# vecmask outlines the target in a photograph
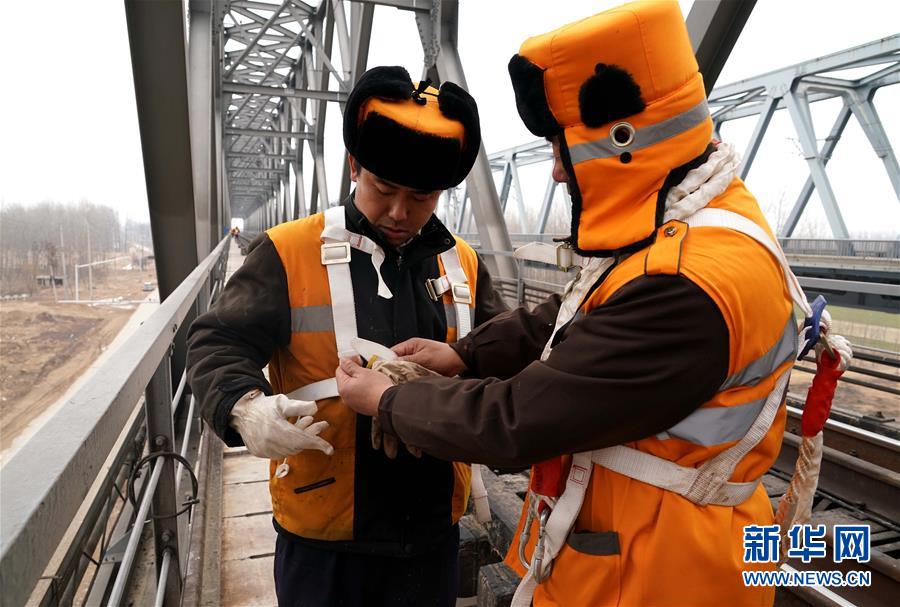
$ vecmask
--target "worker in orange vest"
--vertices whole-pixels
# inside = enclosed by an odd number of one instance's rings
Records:
[[[759,205],[736,174],[740,161],[730,146],[715,141],[702,80],[678,4],[673,1],[633,2],[526,40],[509,64],[519,115],[532,133],[550,139],[554,154],[553,177],[566,184],[572,199],[571,235],[559,247],[536,242],[516,252],[517,257],[578,270],[565,292],[527,312],[523,308],[499,317],[452,345],[413,339],[393,348],[404,357],[446,375],[395,386],[349,359],[342,360],[337,378],[343,401],[361,413],[377,416],[385,430],[437,457],[503,466],[534,465],[531,488],[507,562],[523,576],[512,605],[565,606],[644,605],[772,605],[774,587],[745,587],[742,571],[775,569],[776,562],[744,563],[744,526],[772,524],[773,511],[760,479],[778,455],[785,423],[784,397],[798,338],[791,302],[803,297]]]
[[[233,275],[211,310],[194,321],[188,339],[188,379],[206,423],[230,446],[245,445],[251,454],[271,460],[269,488],[276,531],[274,574],[279,606],[344,606],[453,607],[457,596],[459,521],[466,509],[472,476],[469,464],[445,461],[396,448],[396,442],[373,437],[371,418],[358,415],[339,400],[334,375],[339,356],[359,352],[361,342],[384,347],[415,336],[450,342],[506,309],[480,258],[468,244],[452,235],[433,213],[442,191],[463,181],[480,150],[480,130],[476,102],[453,82],[414,84],[403,67],[375,67],[363,74],[349,95],[344,112],[344,138],[355,188],[348,199],[319,213],[272,227],[251,242],[245,263]]]

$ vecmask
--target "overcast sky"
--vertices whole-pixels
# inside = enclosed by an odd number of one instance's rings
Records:
[[[33,27],[5,27],[0,40],[6,94],[0,97],[0,114],[3,118],[0,152],[0,204],[87,200],[116,207],[124,216],[145,220],[148,214],[123,1],[83,2],[52,0],[42,3],[38,25],[33,3],[7,3],[3,10],[5,24],[33,23]],[[611,1],[461,0],[459,31],[460,51],[470,90],[480,106],[485,146],[490,152],[534,140],[517,117],[505,65],[524,39],[620,3]],[[846,0],[759,0],[718,82],[724,84],[895,34],[900,18],[900,4],[889,0],[854,0],[851,11]],[[900,232],[900,208],[881,161],[877,158],[853,118],[827,167],[848,228],[853,236],[897,236]],[[786,111],[776,113],[747,181],[774,223],[777,215],[787,213],[808,173]],[[416,79],[421,73],[422,52],[412,14],[379,5],[376,9],[369,65],[403,64]],[[327,149],[330,192],[336,197],[343,152],[338,127],[340,113],[334,105],[329,110]],[[900,86],[883,88],[874,99],[895,150],[900,128]],[[742,152],[754,125],[755,118],[726,124],[721,134]],[[840,105],[832,102],[815,110],[817,137],[824,138]],[[827,225],[815,194],[804,221],[808,230]],[[525,198],[537,205],[543,189],[535,185]],[[681,0],[686,15],[692,2]]]

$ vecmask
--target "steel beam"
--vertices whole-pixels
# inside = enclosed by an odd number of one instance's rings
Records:
[[[467,178],[467,188],[472,201],[472,210],[475,216],[482,245],[488,250],[513,251],[507,228],[503,218],[496,189],[494,185],[488,158],[482,142],[474,167]],[[434,67],[436,74],[441,81],[449,80],[466,89],[468,88],[457,48],[458,0],[440,0],[440,48]],[[518,274],[514,260],[504,256],[494,256],[493,260],[486,261],[496,270],[495,274],[502,278],[516,278]]]
[[[510,164],[510,170],[512,178],[513,186],[516,192],[517,209],[520,216],[519,223],[521,231],[527,229],[527,216],[524,201],[524,195],[518,173],[516,161],[516,157],[512,157]]]
[[[544,234],[551,210],[556,188],[558,184],[550,173],[548,180],[543,199],[541,208],[539,212],[536,225],[534,231],[538,234]]]
[[[328,195],[327,178],[324,155],[324,135],[326,119],[327,104],[320,100],[316,100],[316,130],[311,149],[313,154],[315,173],[313,192],[311,200],[311,213],[316,212],[317,201],[321,199],[321,207],[323,211],[330,206],[330,200]],[[310,79],[310,84],[321,89],[327,89],[330,72],[323,69],[324,59],[330,54],[332,49],[334,25],[333,8],[330,3],[324,2],[324,17],[318,22],[324,30],[324,43],[316,57],[313,65],[309,52],[306,53],[307,61],[307,68]]]
[[[276,60],[270,62],[263,75],[259,81],[261,85],[264,84],[281,62],[286,58],[288,58],[288,51],[295,46],[302,36],[302,32],[299,32],[292,42],[288,44],[284,51],[280,54]],[[245,94],[245,95],[238,106],[234,111],[229,113],[229,118],[239,115],[248,102],[252,98],[252,94]]]
[[[346,102],[347,93],[340,91],[330,91],[326,88],[314,89],[305,89],[287,88],[226,82],[222,87],[223,92],[227,93],[245,95],[259,95],[273,97],[306,98],[332,102]]]
[[[374,10],[374,4],[361,5],[355,1],[351,6],[353,35],[351,39],[351,51],[352,63],[348,86],[352,88],[366,69],[370,44]],[[350,176],[349,163],[344,159],[339,194],[341,202],[350,195]]]
[[[755,5],[756,0],[704,0],[694,2],[687,18],[686,23],[700,71],[703,75],[707,94],[711,91]]]
[[[242,172],[274,174],[282,174],[282,169],[274,168],[245,167],[239,166],[229,165],[229,169],[236,171]]]
[[[147,190],[160,296],[163,301],[198,264],[188,100],[187,67],[183,10],[179,3],[126,0],[125,5]]]
[[[767,129],[774,112],[779,99],[773,96],[769,96],[766,100],[758,118],[754,131],[751,137],[742,160],[739,173],[740,179],[745,180],[760,145],[765,132]]]
[[[848,92],[851,110],[862,128],[877,156],[882,160],[896,196],[900,201],[900,170],[896,156],[872,101],[875,90],[863,90]]]
[[[807,179],[786,221],[779,231],[779,237],[786,238],[792,235],[807,204],[815,185],[812,174]],[[845,103],[839,112],[830,132],[819,153],[823,166],[830,160],[834,149],[842,134],[849,120],[851,113],[849,106]]]
[[[420,12],[428,12],[432,6],[432,0],[354,0],[354,2],[369,5],[379,5],[396,8],[402,10],[406,10]]]
[[[228,67],[224,75],[225,80],[230,78],[235,70],[243,61],[247,56],[256,46],[268,29],[280,15],[284,10],[286,6],[290,4],[292,0],[283,0],[280,6],[274,9],[273,13],[269,18],[262,26],[259,31],[249,43],[245,47],[241,52],[240,56]]]
[[[261,158],[275,158],[287,160],[291,160],[295,157],[292,155],[282,155],[263,153],[241,152],[227,152],[225,155],[226,158],[250,158],[254,159]]]
[[[793,82],[797,79],[809,75],[872,65],[873,61],[877,63],[897,62],[900,51],[900,33],[882,39],[808,61],[768,72],[764,74],[725,85],[717,88],[714,97],[721,99],[730,97],[750,89],[770,86],[773,83]],[[705,4],[705,2],[697,2],[695,6]]]
[[[825,164],[819,153],[810,110],[804,95],[795,91],[789,91],[785,96],[786,103],[796,130],[798,134],[805,158],[809,166],[811,176],[818,192],[824,210],[833,234],[837,238],[849,238],[849,234],[843,219],[827,174],[825,170]]]
[[[271,137],[295,139],[312,139],[313,135],[305,132],[298,132],[275,130],[256,129],[244,128],[235,128],[231,127],[224,131],[227,136]],[[275,152],[274,157],[283,157],[290,158],[290,156]]]
[[[212,234],[219,231],[212,228],[213,213],[213,201],[210,195],[212,158],[214,149],[211,145],[213,125],[213,77],[212,38],[213,32],[209,1],[194,0],[189,3],[190,10],[189,63],[189,100],[191,149],[194,191],[194,206],[196,219],[198,259],[205,258],[218,238],[212,240]]]

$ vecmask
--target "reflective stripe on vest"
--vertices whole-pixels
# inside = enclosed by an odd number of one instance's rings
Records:
[[[766,401],[765,397],[747,403],[725,407],[707,407],[697,409],[675,425],[656,436],[663,440],[673,437],[704,446],[712,446],[717,444],[739,440],[744,436],[759,414]],[[762,379],[774,373],[788,360],[795,356],[797,351],[798,339],[794,318],[790,316],[780,339],[767,353],[727,379],[720,388],[720,392],[730,388],[755,386]]]

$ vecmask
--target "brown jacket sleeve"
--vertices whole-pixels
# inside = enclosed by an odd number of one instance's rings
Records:
[[[682,277],[655,276],[636,279],[604,304],[570,326],[545,363],[535,361],[510,379],[472,379],[430,378],[387,389],[380,403],[379,418],[385,430],[439,458],[512,467],[532,464],[557,455],[600,448],[650,436],[671,427],[713,396],[726,377],[729,352],[728,330],[718,308],[700,288]],[[488,346],[498,353],[504,340],[502,316],[483,329],[493,333]],[[511,341],[505,342],[505,352],[515,352],[520,345],[521,323],[515,322]],[[474,345],[481,343],[478,335],[473,340]]]
[[[477,275],[476,279],[477,283],[475,307],[474,314],[474,327],[478,327],[482,325],[500,314],[509,310],[509,306],[505,302],[499,292],[495,289],[490,275],[481,256],[476,254],[477,258]]]
[[[490,322],[475,329],[467,336],[451,345],[467,366],[466,377],[485,377],[509,378],[522,370],[531,362],[539,357],[552,332],[561,301],[559,295],[553,295],[545,302],[537,306],[531,312],[522,307],[506,311],[493,318]]]
[[[188,379],[202,416],[229,447],[243,444],[239,434],[228,425],[228,417],[235,402],[252,388],[258,388],[270,395],[272,390],[262,371],[277,347],[285,345],[290,341],[290,308],[285,271],[274,245],[266,234],[262,234],[251,243],[244,263],[232,276],[210,311],[197,318],[189,329],[187,359]]]

